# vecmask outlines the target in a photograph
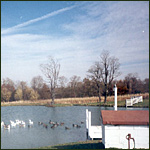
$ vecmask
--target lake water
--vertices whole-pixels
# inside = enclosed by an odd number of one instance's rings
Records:
[[[79,106],[63,107],[55,107],[33,106],[9,106],[7,107],[1,107],[1,121],[3,121],[7,124],[10,124],[10,120],[14,121],[17,119],[22,120],[26,122],[26,126],[25,127],[21,127],[17,126],[8,130],[1,128],[1,149],[19,149],[34,148],[51,145],[55,145],[65,143],[81,141],[85,141],[86,139],[86,127],[85,123],[86,117],[86,110],[87,108],[90,112],[91,110],[92,118],[92,125],[100,125],[100,121],[99,119],[101,110],[104,109],[112,110],[114,108],[110,107]],[[49,125],[49,120],[60,123],[60,122],[64,122],[64,126],[59,126],[53,129],[52,129],[50,123]],[[32,128],[28,128],[28,120],[31,119],[34,123]],[[43,125],[38,125],[39,120],[40,121],[48,125],[47,129],[42,126]],[[81,125],[81,128],[77,128],[72,126],[72,124],[77,124]],[[71,130],[66,130],[65,127],[69,127],[70,129]],[[125,108],[118,108],[118,110],[127,109]],[[137,110],[142,110],[142,108],[135,108]],[[81,121],[85,122],[83,123],[85,124],[81,124]],[[132,110],[133,108],[127,108]],[[150,109],[146,108],[144,109],[148,110]]]

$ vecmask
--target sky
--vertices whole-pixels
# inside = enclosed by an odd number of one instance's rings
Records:
[[[48,61],[48,57],[51,56],[58,60],[61,66],[60,69],[60,76],[66,76],[68,79],[74,75],[80,76],[83,80],[88,74],[88,69],[93,65],[95,61],[98,61],[103,50],[107,50],[110,52],[110,56],[114,56],[118,58],[120,63],[120,70],[122,73],[118,79],[124,79],[125,76],[130,73],[137,73],[139,78],[142,79],[149,78],[149,1],[1,1],[1,80],[8,77],[14,81],[27,81],[29,84],[33,77],[40,75],[45,78],[40,69],[40,64],[46,64]]]

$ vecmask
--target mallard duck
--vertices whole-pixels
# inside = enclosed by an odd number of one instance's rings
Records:
[[[39,125],[42,125],[44,123],[42,122],[38,122]]]
[[[72,124],[73,127],[77,127],[79,125],[75,124]]]
[[[48,126],[47,125],[43,123],[43,127],[48,128]]]
[[[61,126],[65,124],[63,122],[59,124],[61,125]]]
[[[65,127],[66,130],[69,130],[71,128]]]
[[[79,125],[77,125],[77,128],[81,128],[81,126]]]
[[[55,122],[52,122],[50,119],[49,124],[55,124]]]
[[[58,126],[55,124],[54,125],[50,127],[53,129]]]
[[[58,127],[60,124],[56,122],[57,123],[55,123]]]

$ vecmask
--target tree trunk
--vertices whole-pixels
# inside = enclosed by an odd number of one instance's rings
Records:
[[[99,98],[99,102],[101,102],[101,97],[100,86],[99,88],[99,93],[98,94]]]
[[[51,89],[51,96],[52,100],[51,105],[55,104],[54,103],[55,95],[55,89]]]
[[[107,84],[105,84],[105,89],[104,93],[105,97],[104,103],[106,103],[107,99]]]

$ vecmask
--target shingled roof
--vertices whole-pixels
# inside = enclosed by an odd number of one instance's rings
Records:
[[[116,111],[112,110],[102,110],[101,112],[103,123],[104,125],[108,124],[113,125],[149,125],[149,111],[147,110],[120,110]]]

